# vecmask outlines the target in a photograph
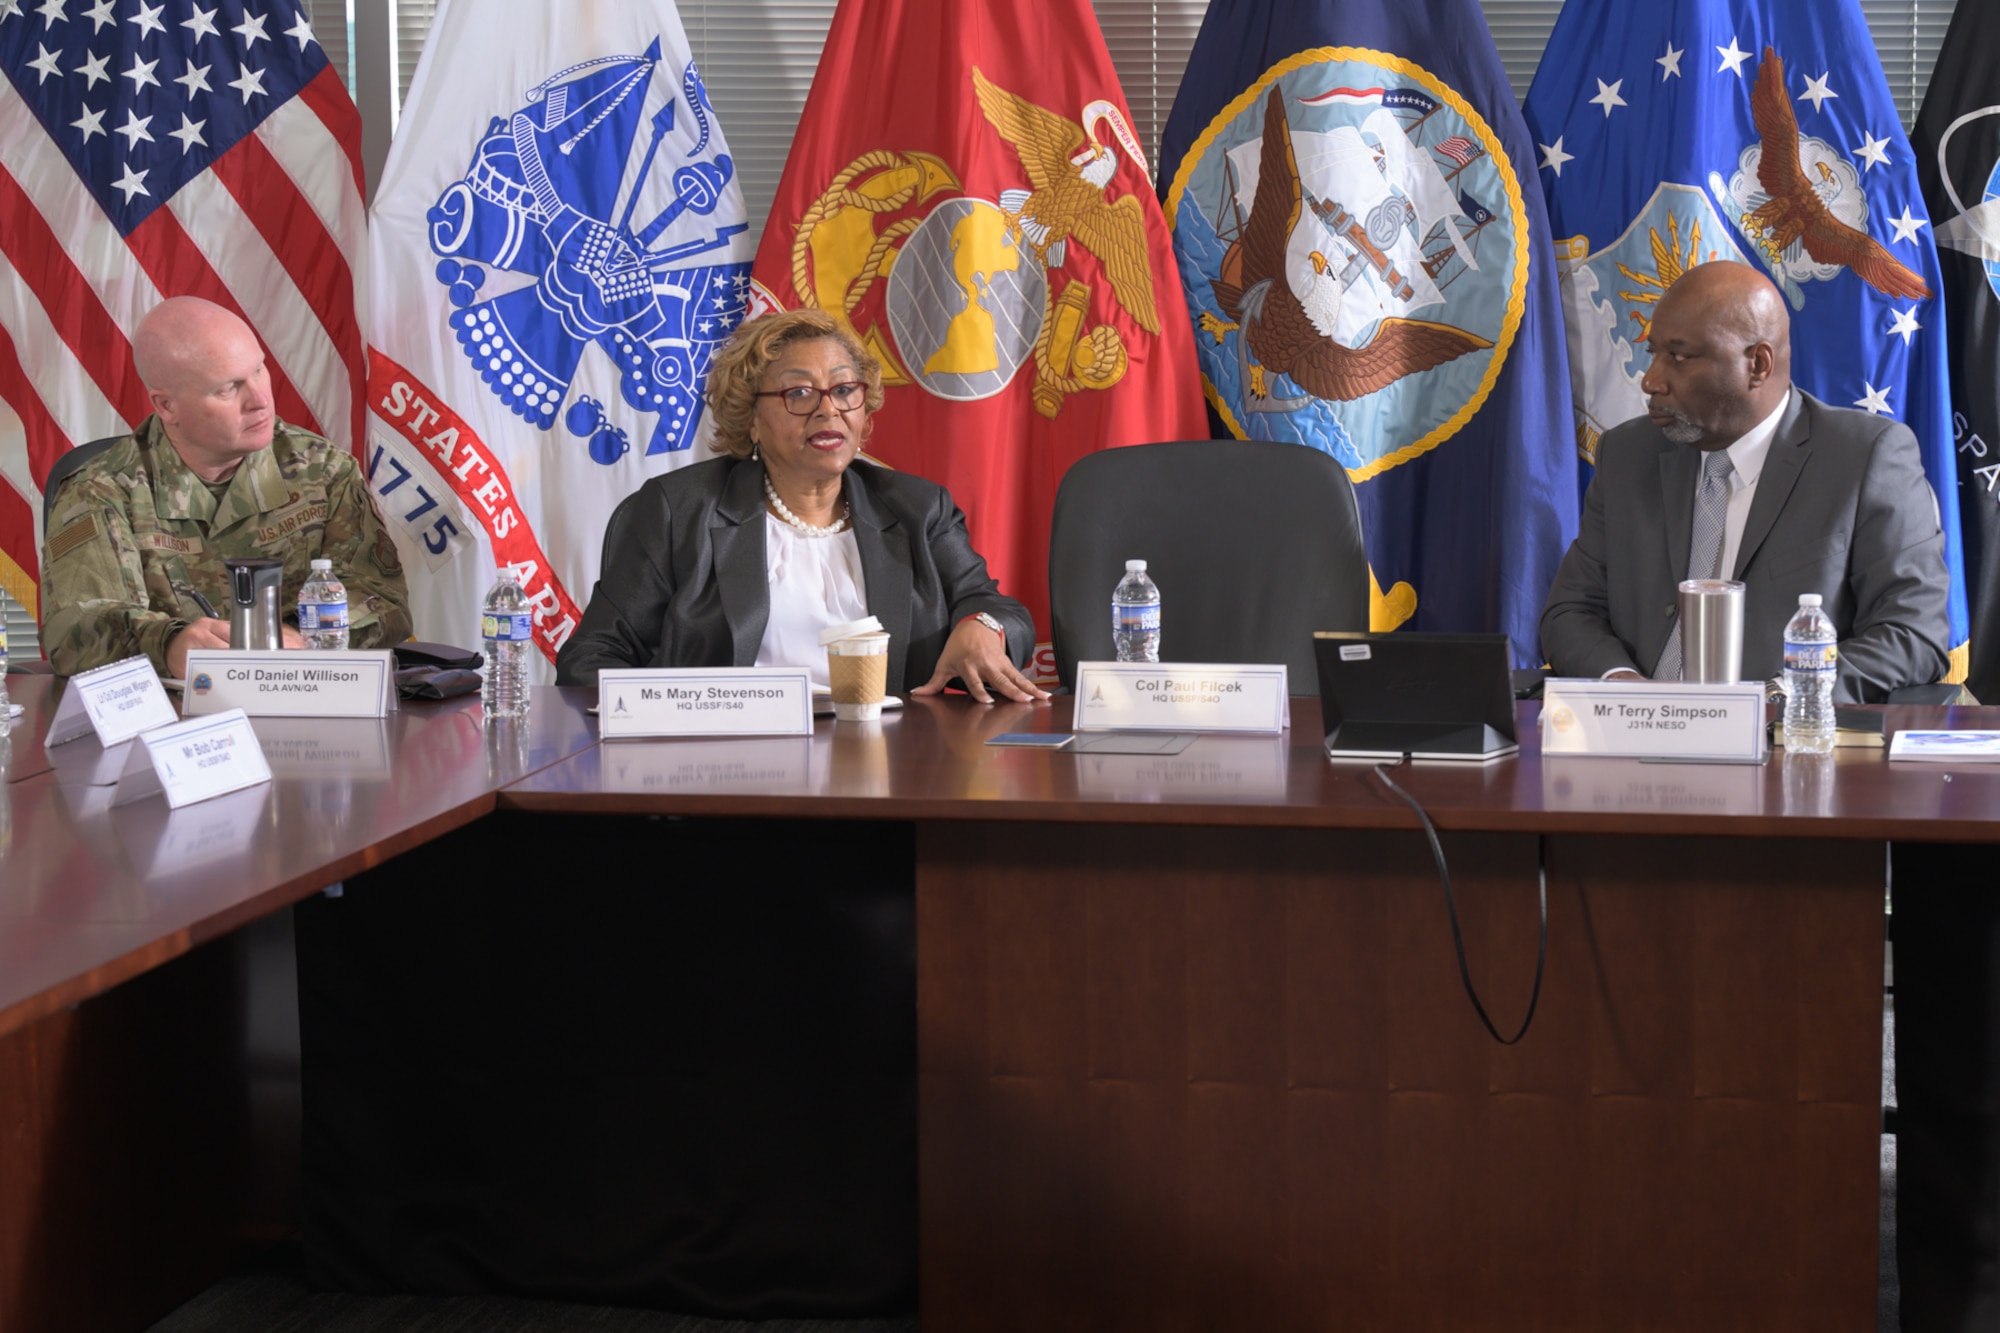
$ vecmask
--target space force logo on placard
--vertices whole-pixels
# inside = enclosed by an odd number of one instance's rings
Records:
[[[630,440],[597,400],[581,396],[562,411],[587,345],[597,344],[618,369],[620,394],[628,407],[657,418],[647,455],[690,448],[702,413],[701,385],[715,350],[741,320],[749,281],[747,263],[695,263],[747,229],[742,217],[717,216],[735,167],[712,133],[709,99],[693,62],[678,72],[678,87],[638,131],[662,48],[657,38],[642,56],[610,56],[569,66],[527,91],[524,106],[491,120],[463,178],[449,184],[428,212],[430,245],[440,259],[434,272],[455,307],[448,320],[461,349],[490,392],[512,412],[545,432],[561,417],[596,462],[610,466],[628,451]],[[689,219],[711,219],[688,236]],[[694,147],[682,152],[691,125]],[[525,279],[508,282],[490,269]]]
[[[1413,61],[1361,48],[1323,48],[1300,53],[1276,65],[1215,117],[1184,158],[1169,194],[1166,212],[1197,324],[1197,346],[1209,398],[1239,436],[1303,443],[1332,454],[1360,481],[1415,458],[1449,438],[1477,412],[1499,375],[1523,316],[1528,272],[1527,218],[1518,176],[1495,132],[1460,95]]]

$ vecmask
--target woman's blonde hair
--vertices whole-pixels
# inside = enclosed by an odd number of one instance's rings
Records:
[[[816,308],[769,313],[741,324],[712,363],[707,384],[707,399],[717,427],[716,450],[739,459],[749,459],[754,450],[751,433],[763,375],[784,350],[799,343],[829,339],[837,342],[850,357],[866,387],[865,408],[872,415],[883,403],[881,362],[830,315]]]

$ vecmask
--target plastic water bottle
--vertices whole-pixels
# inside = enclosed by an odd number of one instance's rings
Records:
[[[347,598],[344,587],[332,574],[331,560],[314,558],[310,563],[310,575],[298,594],[299,629],[307,649],[346,650],[349,644],[349,623]]]
[[[1112,605],[1112,627],[1117,661],[1158,663],[1161,631],[1161,606],[1159,590],[1147,574],[1147,562],[1143,560],[1128,560],[1125,567],[1127,572],[1114,591]]]
[[[1798,611],[1786,627],[1784,638],[1785,680],[1787,695],[1783,724],[1784,744],[1788,751],[1810,754],[1828,753],[1834,748],[1835,722],[1832,699],[1838,665],[1837,635],[1831,622],[1821,608],[1820,594],[1801,594]]]
[[[482,701],[485,718],[527,717],[529,710],[529,684],[528,671],[532,632],[528,599],[511,565],[500,565],[495,582],[485,599],[482,616],[484,659]]]
[[[9,700],[7,687],[8,651],[8,634],[4,611],[0,611],[0,741],[4,741],[8,734],[9,722]]]

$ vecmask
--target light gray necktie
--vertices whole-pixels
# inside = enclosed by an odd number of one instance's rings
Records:
[[[1728,478],[1733,468],[1727,449],[1717,449],[1704,454],[1703,469],[1692,526],[1687,579],[1711,579],[1719,577],[1729,491]],[[1683,679],[1681,628],[1677,617],[1670,637],[1652,675],[1654,679],[1673,680]]]

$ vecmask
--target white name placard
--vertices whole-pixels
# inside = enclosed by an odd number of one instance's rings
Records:
[[[244,710],[234,709],[215,715],[187,720],[142,734],[134,744],[113,805],[123,805],[163,791],[170,807],[175,809],[270,781],[272,774]]]
[[[1757,682],[1730,684],[1552,679],[1546,683],[1540,724],[1544,754],[1594,755],[1696,762],[1763,763],[1768,754],[1764,686]]]
[[[188,652],[183,710],[187,716],[208,715],[239,707],[250,716],[377,718],[386,716],[395,700],[393,654],[386,650],[362,651],[290,650],[275,651],[195,650]]]
[[[176,722],[177,715],[148,657],[135,656],[71,677],[44,741],[45,746],[57,746],[94,731],[100,743],[107,749],[147,730]]]
[[[813,727],[813,707],[810,672],[805,667],[729,668],[725,669],[620,669],[600,671],[598,714],[603,739],[656,737],[810,735]]]
[[[1073,725],[1076,730],[1155,730],[1260,733],[1282,732],[1289,724],[1288,670],[1284,665],[1081,662],[1077,663]]]

